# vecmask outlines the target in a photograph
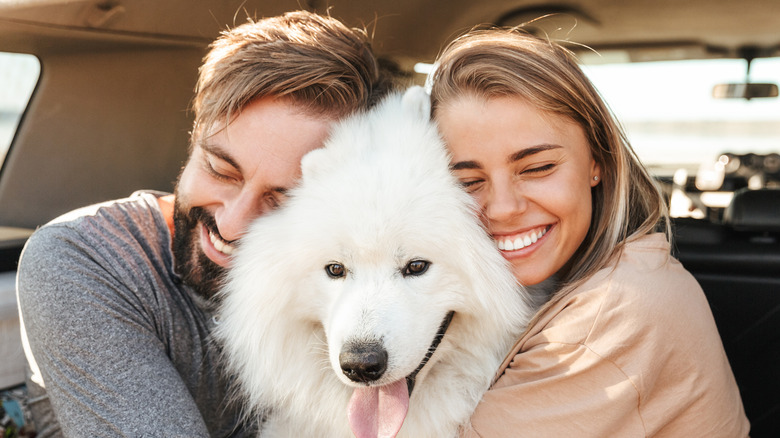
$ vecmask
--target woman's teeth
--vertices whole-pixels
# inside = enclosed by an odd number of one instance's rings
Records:
[[[220,252],[224,254],[229,256],[233,254],[235,248],[229,244],[225,242],[220,238],[210,231],[209,232],[209,236],[210,240],[215,248]]]
[[[500,238],[496,240],[497,246],[499,250],[509,251],[521,249],[534,243],[547,233],[548,228],[546,227],[541,229],[532,231],[523,235],[512,237],[514,238]]]

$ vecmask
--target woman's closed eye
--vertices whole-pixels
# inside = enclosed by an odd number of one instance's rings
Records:
[[[536,166],[530,166],[524,169],[519,173],[523,174],[540,174],[551,171],[555,168],[556,164],[552,163],[545,164]]]
[[[478,189],[484,181],[483,179],[460,179],[459,181],[462,187],[468,192],[472,192]]]

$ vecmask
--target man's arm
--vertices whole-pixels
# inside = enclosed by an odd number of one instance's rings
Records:
[[[93,242],[81,241],[73,230],[63,226],[49,226],[41,229],[30,239],[20,261],[18,283],[19,305],[30,350],[40,371],[55,415],[65,436],[208,436],[208,431],[196,404],[167,354],[166,347],[157,334],[155,317],[138,297],[135,285],[121,274],[127,270],[113,270],[110,260],[101,259],[100,254],[89,247]]]

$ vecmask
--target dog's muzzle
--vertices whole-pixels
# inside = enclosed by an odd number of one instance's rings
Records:
[[[339,361],[343,374],[352,381],[360,383],[367,383],[378,380],[386,371],[388,363],[388,354],[380,342],[348,343],[339,355]],[[443,320],[426,354],[416,369],[406,377],[408,391],[410,396],[415,385],[416,377],[430,359],[442,340],[454,316],[454,311],[450,311]]]

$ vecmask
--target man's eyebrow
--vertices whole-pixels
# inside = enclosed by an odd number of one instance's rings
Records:
[[[552,144],[541,144],[524,149],[516,152],[509,157],[508,162],[510,163],[521,160],[526,157],[534,154],[553,149],[562,148],[562,145]]]
[[[241,167],[233,157],[226,151],[220,146],[212,142],[206,141],[200,142],[200,147],[207,153],[215,156],[221,160],[226,162],[233,167],[240,173],[241,171]]]

